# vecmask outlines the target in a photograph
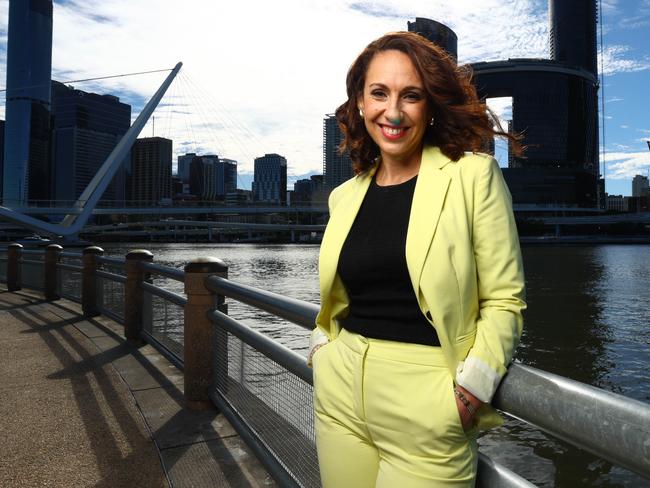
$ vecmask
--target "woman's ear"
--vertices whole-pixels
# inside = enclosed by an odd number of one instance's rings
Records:
[[[363,118],[365,113],[364,111],[364,107],[362,95],[357,98],[357,106],[360,117]]]

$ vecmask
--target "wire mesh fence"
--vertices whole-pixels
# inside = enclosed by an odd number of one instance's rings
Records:
[[[179,306],[146,291],[143,292],[143,329],[167,348],[176,356],[182,360],[184,359],[184,348],[183,333],[184,311],[183,307]]]
[[[81,302],[82,282],[82,274],[81,269],[74,269],[59,267],[57,275],[57,294],[61,297],[77,302]],[[81,257],[66,257],[62,259],[61,264],[70,266],[81,267],[82,265],[82,261]]]
[[[101,313],[120,323],[124,322],[124,284],[108,278],[98,276],[97,278],[100,292],[99,303],[99,308]]]
[[[214,391],[222,397],[248,426],[268,450],[301,487],[321,487],[316,455],[313,416],[312,386],[260,352],[232,335],[215,326],[215,347],[214,368],[215,374]]]
[[[44,283],[43,254],[29,253],[30,254],[25,253],[21,260],[21,273],[20,278],[22,287],[38,290],[44,290]]]

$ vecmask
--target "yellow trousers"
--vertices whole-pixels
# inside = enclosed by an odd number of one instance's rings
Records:
[[[317,449],[323,488],[395,488],[474,487],[478,457],[475,431],[465,433],[462,427],[453,391],[453,382],[440,348],[422,345],[371,339],[343,330],[338,338],[317,350],[313,357],[315,418]]]

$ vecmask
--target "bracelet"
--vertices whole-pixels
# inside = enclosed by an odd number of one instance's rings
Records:
[[[314,346],[312,350],[310,352],[308,358],[308,362],[311,363],[314,355],[317,350],[323,346],[327,344],[328,343],[322,343]]]
[[[454,389],[454,393],[457,398],[461,401],[471,415],[473,416],[476,414],[476,410],[474,406],[470,403],[466,396],[459,390],[455,388]]]

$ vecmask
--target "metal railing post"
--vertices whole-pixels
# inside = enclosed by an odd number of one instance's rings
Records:
[[[57,265],[60,259],[60,254],[63,248],[57,244],[51,244],[46,247],[44,258],[44,295],[46,300],[51,301],[56,300],[60,298],[57,292],[58,270]]]
[[[8,291],[16,291],[21,290],[21,266],[19,261],[22,254],[23,245],[16,243],[12,243],[8,245],[7,252],[7,268],[6,272],[7,286]]]
[[[97,246],[91,246],[84,248],[82,254],[82,261],[83,265],[82,276],[82,292],[81,296],[82,310],[85,317],[93,317],[100,314],[98,300],[99,296],[98,292],[99,288],[97,280],[96,272],[98,268],[98,264],[96,257],[104,253],[103,249]]]
[[[209,389],[212,383],[213,375],[213,325],[207,314],[212,309],[217,308],[226,312],[225,297],[213,294],[205,285],[205,279],[212,274],[227,278],[228,267],[222,260],[214,258],[199,258],[185,265],[185,292],[187,296],[187,302],[184,313],[184,393],[187,407],[192,410],[200,410],[212,408],[212,404],[209,398]]]
[[[134,345],[140,345],[144,344],[141,334],[143,327],[143,310],[145,305],[144,294],[141,283],[149,279],[150,274],[144,272],[141,266],[142,262],[153,262],[153,255],[150,251],[142,249],[138,249],[127,252],[125,264],[126,280],[124,291],[124,333],[128,342]]]

